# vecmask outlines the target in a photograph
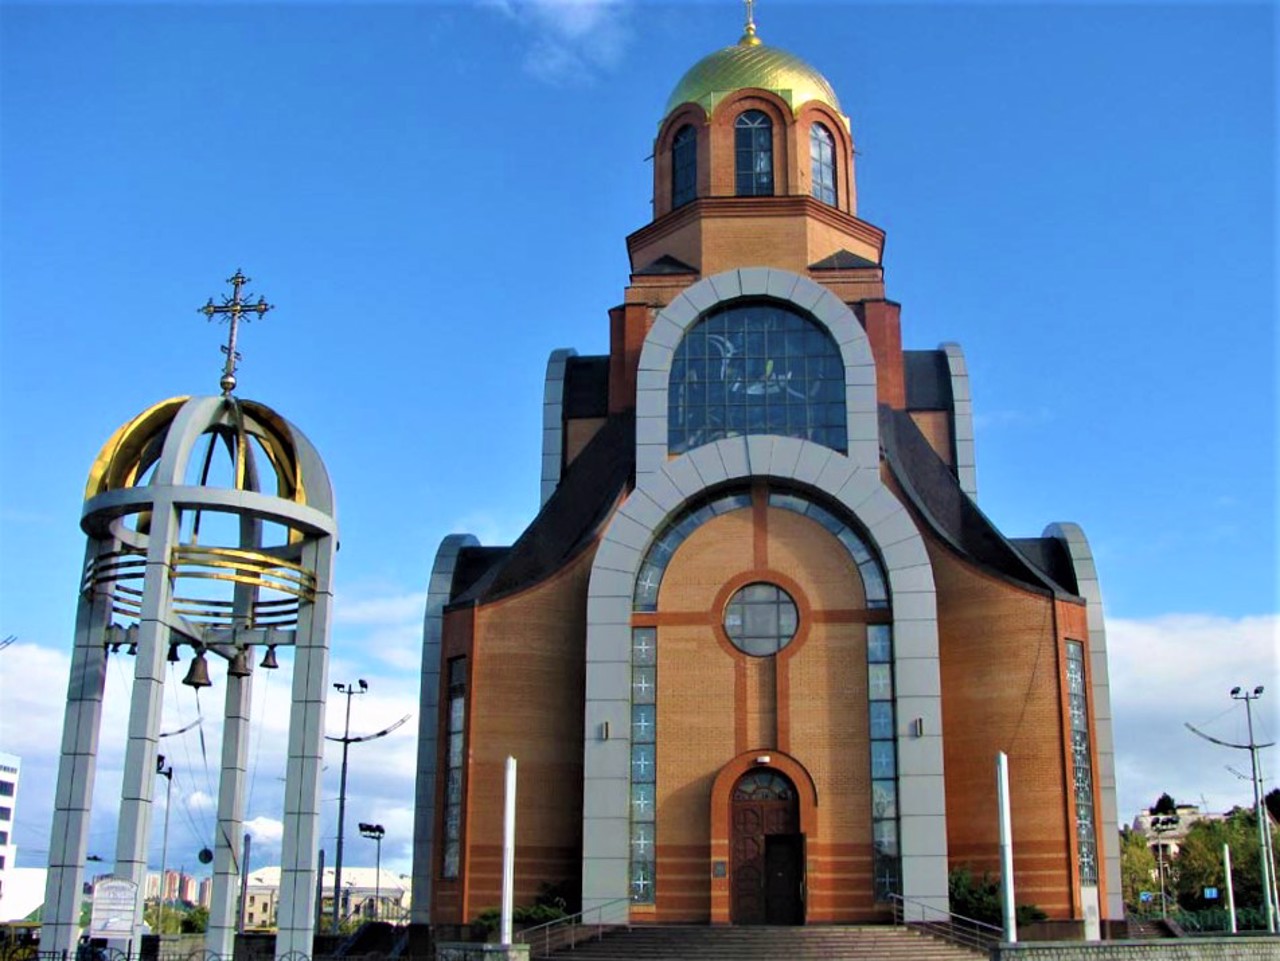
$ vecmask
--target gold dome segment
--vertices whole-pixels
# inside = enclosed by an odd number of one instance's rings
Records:
[[[699,104],[709,116],[719,101],[736,91],[745,88],[761,88],[777,94],[795,111],[810,101],[819,101],[832,109],[844,119],[837,96],[828,81],[815,69],[801,59],[783,50],[763,44],[751,33],[737,44],[717,51],[705,57],[686,72],[669,97],[664,113],[664,118],[686,101]]]

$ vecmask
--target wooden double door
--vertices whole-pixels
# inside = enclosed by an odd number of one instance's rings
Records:
[[[735,924],[771,924],[784,925],[804,923],[804,836],[800,833],[798,801],[795,788],[787,778],[775,771],[762,770],[749,773],[737,782],[731,796],[731,921]]]

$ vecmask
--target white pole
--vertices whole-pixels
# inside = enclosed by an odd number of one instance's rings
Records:
[[[999,809],[999,827],[1001,866],[1001,888],[1003,909],[1005,942],[1017,943],[1017,934],[1013,874],[1011,814],[1009,791],[1008,758],[1004,752],[998,752],[997,757],[997,786]]]
[[[1237,926],[1235,910],[1229,845],[1224,843],[1223,850],[1224,871],[1226,892],[1230,923],[1230,932],[1233,934],[1237,933]]]
[[[501,935],[501,945],[512,945],[513,935],[515,828],[516,806],[517,764],[515,757],[506,758],[502,878]]]

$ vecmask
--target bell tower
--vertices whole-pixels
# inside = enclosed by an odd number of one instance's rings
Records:
[[[243,294],[247,279],[237,270],[231,296],[200,308],[207,318],[230,321],[220,395],[166,399],[130,419],[107,440],[90,469],[81,521],[86,541],[51,837],[44,920],[46,949],[66,953],[76,945],[108,657],[126,653],[134,662],[114,873],[135,898],[132,915],[120,919],[119,939],[136,942],[142,918],[166,668],[191,658],[183,683],[198,688],[225,683],[217,827],[213,844],[213,897],[205,948],[219,957],[232,954],[240,876],[239,841],[243,827],[252,681],[255,670],[278,668],[277,652],[292,652],[292,712],[288,738],[277,956],[312,950],[319,800],[334,555],[337,533],[334,498],[327,472],[316,450],[299,430],[267,405],[235,397],[238,326],[272,308],[262,298],[251,304]],[[209,667],[210,658],[227,663],[224,677]]]

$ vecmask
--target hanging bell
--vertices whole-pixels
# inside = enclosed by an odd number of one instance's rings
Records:
[[[204,652],[200,651],[193,660],[191,665],[182,683],[197,689],[212,686],[209,674]]]
[[[128,646],[126,653],[131,656],[136,656],[138,651],[138,645],[136,641],[134,641]]]
[[[180,658],[177,644],[171,644],[168,651],[167,660],[170,663],[179,663]]]
[[[260,665],[264,669],[277,669],[279,666],[275,651],[277,646],[273,644],[268,646]]]
[[[243,678],[251,675],[251,669],[248,661],[246,649],[239,649],[230,662],[227,671],[229,677],[236,677]]]

